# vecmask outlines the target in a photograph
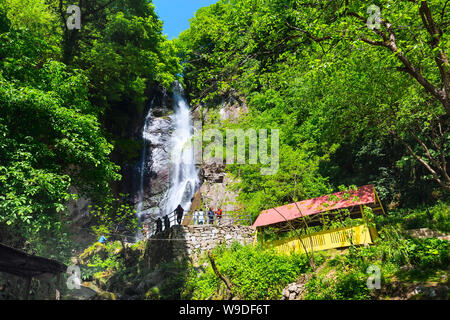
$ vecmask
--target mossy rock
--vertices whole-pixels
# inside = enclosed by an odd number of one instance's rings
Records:
[[[106,247],[102,244],[98,242],[97,242],[88,248],[79,256],[79,260],[82,264],[86,264],[95,254],[99,254],[102,259],[106,258],[107,254],[107,252]]]
[[[95,274],[94,275],[94,280],[97,285],[101,287],[105,288],[109,280],[113,275],[114,274],[110,271],[106,271],[102,272],[99,272]]]
[[[159,300],[160,298],[160,289],[156,286],[154,286],[145,293],[145,299],[148,300]]]

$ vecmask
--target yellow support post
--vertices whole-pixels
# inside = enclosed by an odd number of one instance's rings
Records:
[[[366,217],[365,219],[363,207],[364,206],[360,205],[360,209],[362,217],[364,223],[367,224]]]
[[[257,243],[258,229],[258,228],[257,226],[255,233],[254,242],[253,240],[253,245],[254,247]]]
[[[377,200],[379,204],[381,209],[382,209],[383,214],[386,215],[386,214],[380,200],[378,195],[374,187],[374,192]]]

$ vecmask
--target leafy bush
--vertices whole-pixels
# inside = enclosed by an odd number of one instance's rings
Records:
[[[101,244],[97,242],[92,245],[92,246],[87,248],[80,256],[81,262],[82,262],[81,269],[81,276],[83,280],[90,280],[97,275],[103,272],[108,271],[115,271],[119,270],[123,267],[123,263],[122,259],[119,259],[119,254],[122,250],[120,242],[114,242],[105,244]]]
[[[159,268],[159,269],[162,274],[162,278],[166,280],[163,283],[160,288],[154,288],[150,290],[151,296],[150,298],[146,294],[146,298],[156,299],[156,298],[164,300],[171,300],[180,299],[185,282],[191,269],[188,265],[186,260],[176,260],[163,263]]]
[[[444,232],[450,232],[450,204],[447,202],[439,202],[432,206],[422,206],[412,209],[409,208],[392,211],[387,215],[378,216],[376,220],[379,225],[383,225],[396,224],[399,228],[403,228],[407,230],[412,229],[427,228]]]
[[[353,270],[349,272],[341,273],[334,279],[329,279],[322,277],[313,278],[306,285],[307,292],[305,295],[305,299],[310,300],[363,300],[370,299],[370,292],[366,284],[367,274]]]
[[[330,275],[329,271],[309,281],[306,285],[307,292],[304,299],[350,300],[355,299],[371,299],[371,292],[367,287],[368,274],[366,269],[371,265],[376,265],[380,267],[381,273],[381,282],[382,286],[390,283],[394,277],[398,278],[403,272],[401,266],[410,265],[413,271],[409,272],[409,278],[421,277],[420,281],[427,279],[422,276],[429,277],[439,270],[447,270],[449,261],[449,242],[433,238],[423,239],[405,238],[396,230],[395,226],[386,226],[380,230],[380,239],[376,241],[375,245],[367,247],[350,247],[345,255],[339,255],[328,262],[328,266],[334,269],[336,275]]]
[[[434,238],[429,238],[425,239],[415,239],[409,240],[409,247],[411,259],[411,263],[416,266],[426,269],[433,268],[444,267],[448,266],[449,260],[449,252],[450,246],[448,242]]]
[[[235,242],[229,249],[222,246],[213,250],[217,267],[222,274],[229,278],[233,285],[233,292],[238,298],[245,299],[279,299],[283,288],[289,283],[295,281],[300,274],[310,270],[309,264],[305,255],[299,254],[288,256],[278,255],[271,251],[264,250],[259,247],[243,246]],[[211,266],[208,266],[204,273],[200,273],[191,270],[185,289],[184,298],[190,296],[194,299],[205,299],[213,295],[219,288],[221,282],[214,273]],[[316,263],[320,263],[324,258],[320,255],[316,255],[317,259]]]

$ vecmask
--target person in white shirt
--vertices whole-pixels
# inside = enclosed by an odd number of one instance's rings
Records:
[[[202,209],[201,208],[199,212],[198,210],[198,224],[201,225],[199,224],[203,225],[204,223],[204,213]]]
[[[193,213],[193,223],[194,225],[198,224],[198,212],[196,209]]]

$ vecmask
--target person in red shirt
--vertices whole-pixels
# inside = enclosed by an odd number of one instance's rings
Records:
[[[222,216],[222,209],[219,208],[216,212],[217,219],[217,223],[220,224]]]

